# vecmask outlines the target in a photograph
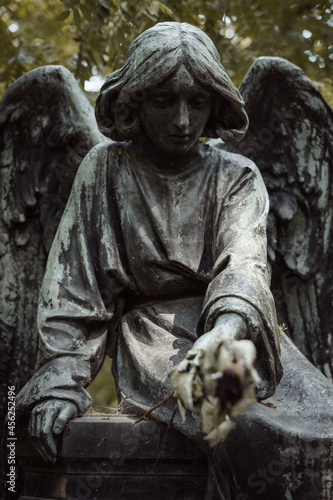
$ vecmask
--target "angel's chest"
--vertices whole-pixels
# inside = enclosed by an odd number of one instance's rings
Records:
[[[126,247],[135,248],[138,253],[149,259],[165,258],[169,261],[177,262],[194,271],[198,271],[204,252],[208,252],[212,242],[212,224],[214,208],[214,202],[209,177],[203,172],[195,172],[194,174],[175,179],[154,176],[144,171],[139,175],[130,175],[126,172],[118,177],[115,194],[124,241]]]

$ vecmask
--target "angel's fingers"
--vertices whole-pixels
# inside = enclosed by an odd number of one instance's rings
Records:
[[[53,438],[52,431],[52,424],[54,417],[54,412],[47,411],[47,407],[36,407],[33,411],[31,416],[30,423],[30,429],[32,441],[35,448],[46,461],[54,461],[56,453],[56,445]]]
[[[47,447],[44,440],[41,438],[32,437],[32,440],[35,448],[45,461],[53,463],[54,461],[55,463],[56,452],[52,451],[51,453],[50,448],[50,442]],[[56,450],[56,445],[54,441],[54,446],[51,445],[51,448]]]
[[[32,410],[29,423],[29,429],[30,435],[33,437],[37,437],[37,439],[40,435],[40,432],[41,426],[43,419],[43,417],[45,410],[44,404],[40,404],[42,405],[38,405]]]
[[[57,411],[56,408],[53,412],[49,411],[44,411],[42,420],[39,427],[40,431],[39,437],[40,437],[42,444],[46,451],[50,456],[55,457],[57,452],[56,441],[52,431],[55,419],[57,415]]]
[[[53,425],[53,431],[55,434],[59,434],[62,432],[66,425],[69,420],[75,418],[78,414],[78,412],[76,406],[72,403],[67,403],[62,409],[59,413]]]
[[[51,430],[50,432],[46,433],[44,437],[40,440],[40,446],[42,450],[43,448],[44,455],[48,457],[49,461],[54,461],[57,454],[57,448],[56,439]]]

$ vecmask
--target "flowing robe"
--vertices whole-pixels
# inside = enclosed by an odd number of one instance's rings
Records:
[[[169,378],[171,367],[182,359],[197,336],[211,329],[217,316],[225,312],[234,312],[242,315],[248,324],[249,334],[260,353],[258,367],[264,382],[259,392],[266,395],[273,391],[281,373],[278,342],[278,329],[273,301],[269,288],[269,274],[267,266],[265,230],[268,207],[268,198],[259,172],[251,161],[242,157],[202,146],[199,157],[177,174],[168,174],[151,165],[138,147],[132,144],[99,145],[89,153],[79,169],[68,204],[51,250],[41,293],[38,321],[40,335],[37,367],[45,371],[47,380],[40,379],[44,396],[72,400],[82,413],[90,404],[90,398],[84,389],[99,368],[107,342],[109,351],[117,344],[116,366],[120,372],[117,378],[118,389],[132,396],[136,393],[138,403],[150,405],[159,401],[167,388],[170,393]],[[38,398],[38,384],[31,395],[34,404]],[[147,353],[143,353],[141,344],[149,346]],[[178,342],[177,348],[172,346],[172,339]],[[61,380],[66,379],[65,387]]]
[[[136,408],[147,409],[172,391],[169,379],[172,366],[183,359],[197,337],[212,328],[217,317],[225,313],[237,313],[245,319],[248,336],[257,347],[257,368],[262,379],[257,395],[262,398],[272,395],[282,373],[280,360],[279,333],[273,300],[269,288],[269,274],[266,258],[266,219],[268,211],[268,196],[259,172],[249,159],[201,145],[200,158],[188,164],[177,174],[162,171],[149,162],[139,147],[130,143],[96,146],[84,160],[78,171],[70,198],[51,250],[41,293],[38,318],[39,340],[38,370],[18,397],[18,411],[25,411],[44,399],[57,398],[73,402],[82,414],[91,405],[91,399],[85,389],[98,370],[106,351],[114,356],[114,372],[119,396]],[[237,427],[251,427],[252,421],[265,421],[257,434],[281,444],[281,425],[260,409],[247,411]],[[229,474],[233,477],[243,475],[235,470],[234,463],[251,463],[251,449],[248,458],[244,447],[243,460],[237,462],[235,452],[220,462],[233,438],[227,439],[226,445],[215,461],[222,469],[231,468]],[[190,416],[185,427],[176,418],[176,426],[199,443],[202,436],[195,422],[195,415]],[[156,412],[155,418],[168,422],[174,405],[170,402]],[[244,476],[242,487],[236,484],[235,489],[249,487]],[[267,456],[279,461],[277,450]],[[284,468],[290,458],[281,457]]]

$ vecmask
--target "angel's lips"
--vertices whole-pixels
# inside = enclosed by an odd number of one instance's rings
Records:
[[[171,137],[173,141],[179,142],[181,143],[186,142],[192,140],[192,136],[189,134],[172,134]]]

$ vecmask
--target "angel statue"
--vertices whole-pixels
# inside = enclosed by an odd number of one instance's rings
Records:
[[[65,70],[58,67],[40,68],[19,79],[8,91],[1,104],[1,179],[2,226],[1,261],[7,315],[1,320],[9,364],[17,345],[21,345],[21,360],[34,357],[23,337],[35,339],[31,309],[36,307],[36,287],[49,251],[38,307],[39,344],[36,369],[16,399],[18,418],[26,421],[34,444],[46,461],[56,460],[57,438],[71,419],[81,416],[92,404],[86,388],[97,372],[107,352],[112,358],[118,396],[132,411],[142,415],[162,399],[166,401],[149,416],[167,424],[174,415],[173,426],[194,441],[207,455],[210,468],[206,499],[328,499],[333,497],[333,386],[325,376],[306,359],[278,325],[267,260],[266,226],[268,215],[268,250],[277,304],[291,335],[311,360],[328,375],[331,371],[332,266],[331,261],[332,202],[330,161],[332,157],[332,111],[300,70],[282,59],[259,59],[248,73],[241,88],[246,104],[226,73],[214,44],[202,30],[185,23],[160,23],[141,34],[130,47],[123,67],[107,77],[96,103],[97,128],[88,105]],[[271,199],[271,213],[266,188],[259,170],[250,157],[255,158],[264,176]],[[175,400],[170,394],[178,398],[180,411],[174,416]],[[66,206],[54,239],[53,235],[66,201]]]

